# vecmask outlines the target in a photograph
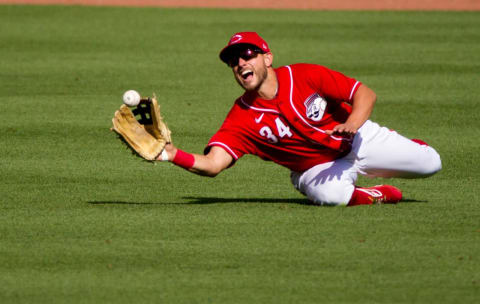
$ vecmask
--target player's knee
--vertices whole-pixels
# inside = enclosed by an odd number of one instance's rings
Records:
[[[442,169],[442,163],[440,155],[435,151],[435,156],[433,158],[432,170],[432,174],[434,174]]]
[[[436,173],[442,169],[442,164],[440,155],[432,148],[430,147],[428,155],[424,161],[423,161],[420,170],[421,168],[421,173],[425,176],[430,176]]]
[[[331,206],[346,205],[350,199],[353,189],[354,185],[345,185],[338,184],[334,185],[330,185],[327,187],[316,187],[307,191],[306,195],[311,201],[317,204]]]

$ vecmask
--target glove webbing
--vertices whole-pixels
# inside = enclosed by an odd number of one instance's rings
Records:
[[[135,116],[140,115],[140,119],[137,119],[140,124],[147,125],[152,125],[153,121],[151,115],[151,107],[150,102],[145,102],[147,103],[141,103],[132,111],[134,115]]]

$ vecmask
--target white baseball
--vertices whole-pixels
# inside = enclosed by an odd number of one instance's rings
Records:
[[[140,99],[141,99],[140,95],[137,91],[133,90],[129,90],[125,92],[123,96],[123,102],[128,106],[132,107],[136,106],[140,103]]]

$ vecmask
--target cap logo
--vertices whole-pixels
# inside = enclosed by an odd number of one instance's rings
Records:
[[[237,34],[233,36],[232,37],[229,44],[234,44],[238,42],[242,39],[243,39],[242,35]]]

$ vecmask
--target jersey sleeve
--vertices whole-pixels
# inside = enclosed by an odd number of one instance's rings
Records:
[[[244,144],[238,135],[234,134],[235,133],[222,125],[222,127],[212,136],[207,145],[204,151],[204,154],[208,154],[208,153],[213,146],[217,146],[223,148],[226,152],[232,156],[235,161],[242,157],[243,155],[248,153],[244,148]]]
[[[299,65],[299,67],[307,76],[307,78],[311,86],[316,89],[319,94],[328,99],[340,102],[346,102],[351,104],[355,93],[361,84],[360,82],[353,78],[348,77],[341,73],[319,65],[307,64]]]
[[[212,136],[204,150],[204,154],[207,154],[214,145],[220,147],[233,157],[234,162],[240,158],[245,154],[248,154],[252,152],[249,142],[246,137],[245,132],[241,126],[241,122],[240,117],[236,104],[229,113],[226,118],[219,130]]]

